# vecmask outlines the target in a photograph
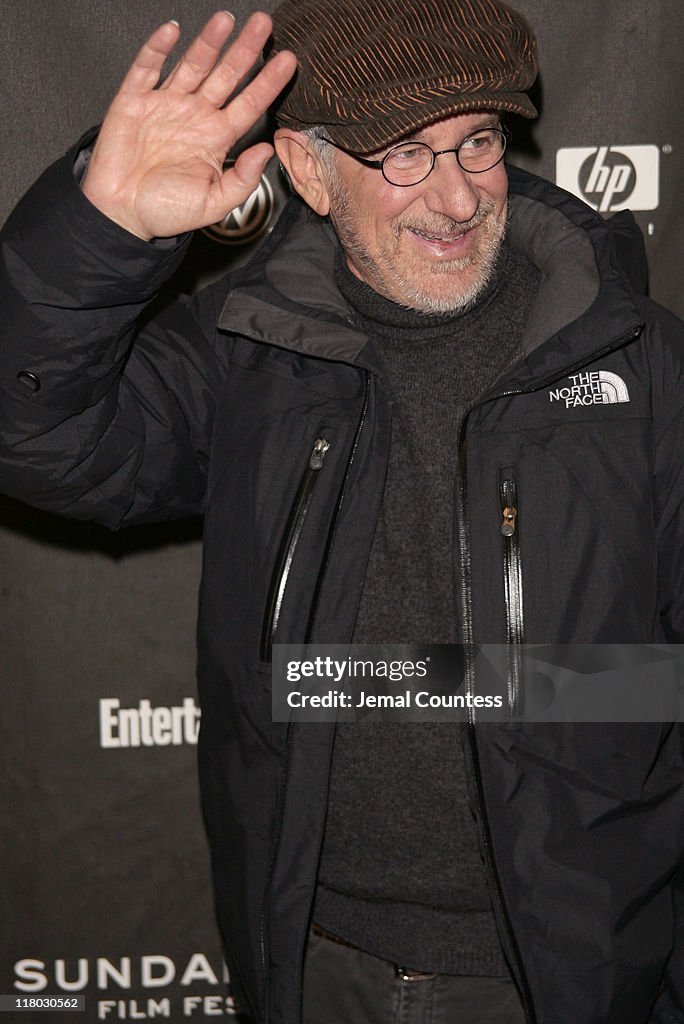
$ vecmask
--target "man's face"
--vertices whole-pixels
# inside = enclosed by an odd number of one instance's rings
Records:
[[[330,214],[352,273],[382,295],[402,305],[430,313],[463,311],[471,306],[489,282],[505,230],[508,181],[503,161],[489,171],[473,174],[462,171],[453,152],[439,156],[429,177],[415,186],[397,187],[386,181],[379,169],[366,167],[344,152],[334,151],[334,170],[329,183]],[[457,147],[467,135],[482,128],[498,126],[498,116],[493,112],[457,115],[432,123],[409,137],[411,141],[425,142],[436,151]],[[371,156],[381,158],[391,147]]]

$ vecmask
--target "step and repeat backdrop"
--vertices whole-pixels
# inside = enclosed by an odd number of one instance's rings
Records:
[[[0,807],[2,842],[0,885],[0,993],[28,1000],[46,995],[83,996],[87,1007],[80,1020],[206,1019],[231,1016],[232,1009],[212,908],[207,853],[195,779],[195,755],[200,712],[195,697],[194,625],[200,565],[201,523],[193,521],[110,534],[98,526],[69,523],[0,497]],[[681,63],[684,17],[682,0],[585,0],[517,0],[539,38],[542,73],[533,95],[542,115],[536,123],[514,123],[513,160],[576,193],[605,215],[632,208],[644,234],[653,297],[683,316],[684,217],[680,182],[684,176],[684,80]],[[136,49],[157,23],[174,16],[189,39],[217,6],[207,0],[108,0],[3,0],[0,74],[3,180],[0,207],[2,221],[34,178],[87,128],[98,121]],[[253,196],[221,223],[198,235],[175,285],[188,292],[244,259],[272,227],[286,194],[273,162]],[[232,7],[241,22],[253,7],[242,0]],[[46,1020],[29,1009],[16,1012],[17,1020]]]

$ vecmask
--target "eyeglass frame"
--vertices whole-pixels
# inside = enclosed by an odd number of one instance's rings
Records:
[[[363,157],[325,137],[321,139],[364,165],[376,169],[380,169],[385,180],[394,187],[408,188],[421,183],[427,179],[434,169],[438,156],[453,152],[459,166],[465,173],[472,174],[486,173],[498,165],[503,159],[512,134],[506,125],[502,124],[497,127],[489,126],[479,128],[465,136],[458,146],[435,152],[426,142],[407,140],[391,147],[381,160],[374,160]],[[384,168],[385,163],[396,150],[409,145],[419,145],[430,151],[432,158],[431,166],[424,176],[413,182],[403,184],[392,181],[387,175]],[[484,131],[494,131],[503,138],[503,147],[500,155],[495,162],[488,167],[477,170],[473,170],[463,167],[459,155],[460,148],[470,139]]]

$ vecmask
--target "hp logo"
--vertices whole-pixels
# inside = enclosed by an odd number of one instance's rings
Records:
[[[655,210],[659,203],[659,148],[652,145],[637,146],[610,146],[564,148],[557,152],[556,181],[559,186],[575,194],[594,209],[602,213],[616,212],[623,209],[642,210]]]

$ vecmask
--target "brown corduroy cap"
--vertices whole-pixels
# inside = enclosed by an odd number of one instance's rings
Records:
[[[522,16],[498,0],[284,0],[275,11],[271,53],[289,48],[298,57],[298,71],[275,111],[279,126],[300,130],[322,125],[331,140],[354,152],[367,153],[379,149],[437,119],[458,113],[492,108],[534,118],[538,113],[526,94],[537,76],[536,41]]]

